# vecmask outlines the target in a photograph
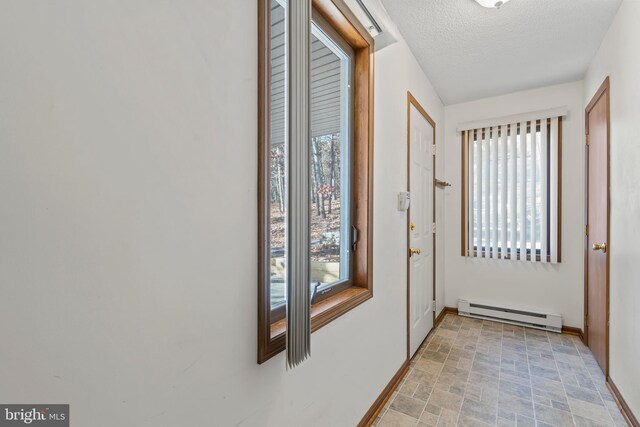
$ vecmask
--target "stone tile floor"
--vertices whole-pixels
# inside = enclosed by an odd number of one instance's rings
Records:
[[[623,426],[627,425],[605,384],[605,379],[591,352],[577,337],[447,314],[436,330],[432,332],[411,361],[410,369],[373,424],[378,427],[473,426]]]

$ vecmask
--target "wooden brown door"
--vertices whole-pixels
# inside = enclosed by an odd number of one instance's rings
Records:
[[[587,230],[585,254],[586,270],[585,315],[586,341],[603,371],[608,374],[608,338],[609,296],[608,287],[609,227],[609,82],[607,78],[586,109],[587,158]]]

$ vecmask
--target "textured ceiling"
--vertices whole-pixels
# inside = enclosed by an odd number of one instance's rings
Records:
[[[445,104],[450,104],[532,88],[581,79],[623,0],[512,0],[500,9],[485,9],[472,0],[381,0]]]

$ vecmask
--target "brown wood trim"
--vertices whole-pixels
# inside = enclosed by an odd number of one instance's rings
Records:
[[[453,307],[445,306],[442,312],[446,314],[445,315],[449,313],[452,314],[458,315],[458,309],[457,307]]]
[[[317,304],[312,307],[312,314],[311,331],[314,332],[369,299],[372,298],[372,292],[367,289],[356,287],[352,287],[340,293]]]
[[[468,240],[468,202],[467,198],[468,186],[468,172],[469,166],[468,151],[469,141],[468,137],[469,131],[467,130],[462,132],[461,141],[461,256],[467,256],[469,247]]]
[[[437,316],[435,321],[434,324],[434,330],[440,324],[446,315],[447,314],[446,310],[443,309]]]
[[[433,129],[433,144],[437,145],[436,134],[436,123],[421,105],[411,92],[407,90],[407,168],[406,172],[407,180],[407,191],[411,192],[410,183],[410,166],[411,162],[410,153],[410,112],[411,106],[417,109],[420,113],[431,125]],[[408,256],[410,244],[410,218],[411,206],[410,204],[406,214],[407,219],[406,224],[406,230],[407,244],[405,253],[407,257],[406,265],[407,295],[406,311],[407,329],[406,351],[408,360],[410,357],[410,261]],[[436,300],[436,237],[436,233],[433,233],[432,249],[433,257],[433,300]],[[433,162],[433,195],[432,222],[436,222],[436,187],[435,183],[436,179],[436,160],[434,157]],[[435,327],[435,310],[433,310],[434,329]]]
[[[447,314],[452,313],[457,315],[457,311],[459,311],[455,308],[449,307],[444,307],[439,314],[436,319],[434,325],[434,329],[437,328],[442,321],[446,316]]]
[[[312,306],[312,332],[329,323],[373,296],[373,186],[374,56],[373,39],[342,0],[312,0],[314,11],[320,14],[354,50],[354,63],[353,166],[353,190],[352,223],[359,231],[359,240],[353,256],[353,286]],[[258,163],[258,363],[262,363],[285,349],[285,337],[277,323],[271,324],[270,313],[270,284],[267,279],[270,267],[268,263],[269,252],[269,215],[268,202],[263,195],[269,194],[269,169],[266,163],[270,156],[268,137],[270,133],[269,128],[270,48],[270,25],[269,20],[270,4],[268,0],[258,0]]]
[[[311,306],[311,331],[314,332],[355,307],[369,299],[372,298],[372,294],[369,290],[359,287],[353,286],[342,291]],[[280,334],[284,337],[284,333],[286,329],[286,319],[282,319],[271,325],[271,336],[277,338]]]
[[[588,305],[588,236],[587,232],[588,228],[588,186],[588,172],[589,158],[588,147],[586,143],[588,136],[588,110],[585,110],[585,135],[584,176],[584,207],[585,229],[583,240],[583,275],[584,279],[583,290],[583,341],[586,346],[588,346],[588,329],[587,325]]]
[[[579,327],[562,326],[561,332],[564,334],[578,336],[584,344],[584,337],[582,329],[578,328]]]
[[[409,90],[407,93],[408,101],[408,103],[414,106],[432,126],[435,131],[436,125],[436,123],[421,105],[418,101],[412,94]],[[435,144],[435,139],[434,142]]]
[[[354,261],[354,282],[356,286],[368,287],[372,280],[372,254],[373,214],[373,88],[373,64],[372,51],[366,48],[356,50],[354,107],[355,113],[354,181],[355,201],[354,205],[353,222],[359,232],[359,240],[356,250],[353,255]]]
[[[610,106],[610,77],[607,76],[585,109],[585,139],[589,134],[589,113],[600,99],[602,96],[606,96],[607,116],[607,177],[608,181],[607,192],[607,243],[610,248],[611,242],[610,226],[611,210],[611,131]],[[606,259],[606,313],[607,327],[605,328],[606,358],[605,375],[608,379],[609,373],[609,330],[610,308],[610,253]],[[583,342],[588,346],[588,324],[587,320],[588,312],[588,237],[585,232],[584,239],[584,328]],[[585,216],[587,226],[589,221],[588,214],[589,193],[588,186],[589,173],[588,164],[588,147],[585,143],[586,156],[585,154]]]
[[[358,424],[358,427],[370,427],[384,406],[393,394],[393,393],[408,371],[410,366],[409,360],[405,360],[398,371],[394,375],[389,382]]]
[[[342,37],[355,49],[372,47],[374,44],[374,39],[355,16],[343,0],[312,0],[313,8],[317,10],[334,28],[340,32]]]
[[[406,322],[407,326],[406,335],[406,358],[409,359],[410,351],[410,258],[407,253],[410,249],[411,240],[410,231],[410,219],[411,205],[410,203],[406,213],[406,248],[405,252],[406,260],[406,290],[407,294],[406,301]],[[406,130],[407,134],[407,155],[406,157],[407,161],[406,166],[407,192],[411,192],[410,166],[411,162],[410,149],[410,110],[411,104],[409,96],[408,98],[406,115],[407,113],[407,126]]]
[[[610,78],[611,77],[607,76],[594,95],[585,109],[585,113],[591,111],[595,105],[604,93],[608,91],[610,87]],[[588,116],[585,122],[585,134],[588,134]]]
[[[640,423],[626,402],[619,390],[610,377],[606,377],[606,384],[610,391],[625,420],[630,426],[635,427],[640,427]]]
[[[563,121],[562,117],[558,117],[558,168],[557,175],[558,179],[557,198],[557,262],[561,264],[562,244],[562,180],[562,151]]]
[[[268,201],[265,196],[269,193],[269,168],[266,163],[269,158],[268,136],[270,132],[269,106],[270,102],[270,51],[269,46],[271,25],[269,16],[270,6],[268,0],[258,0],[258,142],[258,172],[257,181],[258,237],[257,242],[258,266],[257,270],[258,298],[258,314],[257,319],[258,327],[257,342],[258,352],[257,359],[258,363],[262,363],[277,353],[279,348],[284,345],[284,338],[272,341],[269,329],[270,319],[270,284],[267,279],[269,268],[267,258],[270,251],[268,234],[270,220],[269,216]]]

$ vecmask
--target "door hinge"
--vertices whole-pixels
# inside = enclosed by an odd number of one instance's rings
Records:
[[[432,302],[432,310],[435,311],[436,309],[436,302],[434,299]]]
[[[434,223],[436,222],[432,223],[432,233],[435,234],[436,232],[436,223]]]
[[[432,155],[435,156],[436,154],[436,144],[432,144]]]
[[[585,328],[586,327],[590,326],[588,324],[588,315],[585,315],[585,321],[584,319],[585,324]]]
[[[588,236],[589,236],[589,228],[588,224],[586,224],[585,229],[585,235]]]
[[[586,145],[589,145],[589,134],[586,134],[585,137],[585,141]]]

